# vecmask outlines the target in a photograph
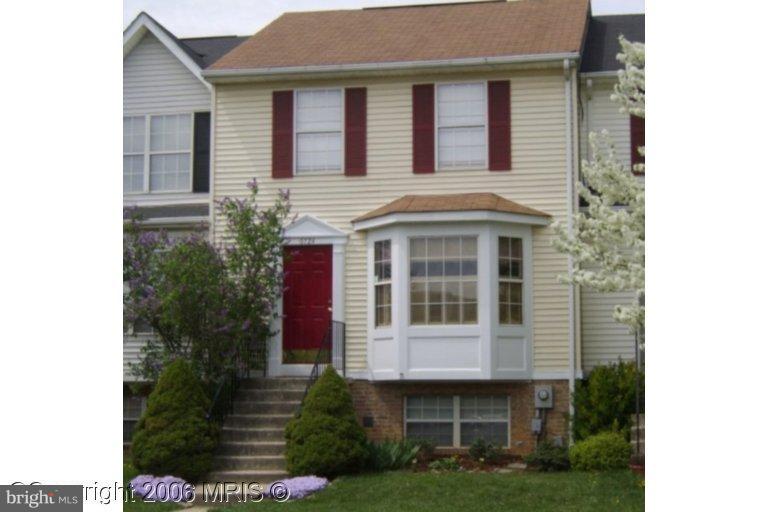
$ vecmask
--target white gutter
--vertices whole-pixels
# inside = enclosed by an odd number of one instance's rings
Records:
[[[573,232],[574,194],[574,179],[575,175],[573,153],[573,106],[572,77],[571,60],[564,59],[563,64],[565,91],[566,115],[566,142],[567,202],[568,213],[567,220],[567,229],[570,236]],[[575,390],[575,368],[576,362],[575,343],[576,339],[575,326],[575,287],[572,283],[568,289],[568,303],[569,331],[568,349],[569,367],[568,371],[569,393],[569,413],[572,419],[574,415],[574,410],[572,398]],[[574,261],[569,254],[568,259],[568,273],[572,276]],[[572,426],[569,430],[569,445],[573,440]]]
[[[578,52],[568,52],[564,53],[512,55],[508,56],[482,57],[415,61],[379,62],[327,65],[316,65],[235,69],[211,69],[202,71],[203,76],[209,79],[222,78],[240,78],[275,75],[291,75],[315,73],[325,73],[358,72],[421,69],[426,69],[443,67],[497,65],[542,62],[555,62],[564,59],[574,59],[579,57]]]

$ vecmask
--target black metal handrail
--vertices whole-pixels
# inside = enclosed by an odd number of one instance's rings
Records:
[[[331,320],[327,329],[323,337],[313,366],[307,381],[307,384],[301,401],[302,405],[311,387],[325,370],[329,366],[333,366],[343,377],[345,374],[345,322]]]
[[[208,421],[212,421],[221,424],[227,414],[232,414],[234,407],[234,399],[240,384],[243,379],[248,378],[250,370],[250,362],[251,352],[250,347],[246,346],[241,353],[237,354],[233,362],[233,366],[221,377],[216,385],[216,387],[207,416]]]

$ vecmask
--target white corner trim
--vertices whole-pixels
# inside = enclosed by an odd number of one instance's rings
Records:
[[[201,68],[189,56],[166,32],[158,23],[145,13],[141,12],[133,21],[124,32],[123,59],[128,55],[148,31],[152,33],[196,78],[202,82],[209,91],[212,89],[211,84],[203,77]]]
[[[543,226],[550,225],[551,217],[507,213],[492,211],[452,211],[448,212],[430,212],[396,213],[352,223],[355,231],[360,231],[379,228],[397,224],[413,223],[474,222],[496,222]]]

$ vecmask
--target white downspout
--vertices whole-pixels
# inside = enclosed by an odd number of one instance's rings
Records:
[[[564,59],[563,64],[565,91],[566,113],[566,159],[567,185],[566,189],[567,197],[567,229],[569,234],[573,233],[574,193],[574,179],[573,136],[573,100],[571,60]],[[575,285],[570,285],[568,289],[568,309],[569,327],[568,352],[569,366],[568,373],[569,395],[569,417],[573,419],[574,411],[572,397],[575,390],[575,364],[576,360],[575,347],[576,334],[575,329]],[[573,271],[573,259],[569,254],[568,259],[568,272],[570,276]],[[569,444],[573,442],[572,427],[572,420],[569,429]]]

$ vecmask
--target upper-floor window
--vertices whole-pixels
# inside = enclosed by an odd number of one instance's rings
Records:
[[[123,133],[124,137],[123,184],[126,193],[158,192],[188,192],[192,190],[192,114],[175,114],[173,115],[156,115],[124,117]]]
[[[375,326],[378,327],[391,325],[391,244],[390,240],[375,241],[374,248],[374,270],[375,318]]]
[[[638,164],[644,164],[645,159],[643,154],[639,153],[639,148],[645,146],[645,135],[644,118],[632,115],[630,118],[630,132],[631,160],[632,172],[636,174],[643,174],[643,171],[636,171],[634,167]]]
[[[477,236],[447,236],[445,237],[418,237],[410,239],[410,321],[411,325],[436,324],[477,324]]]
[[[499,323],[519,325],[523,323],[523,261],[522,242],[521,238],[505,237],[499,237],[499,252],[498,256],[499,276]]]
[[[296,174],[318,171],[342,171],[342,89],[312,89],[296,91]]]
[[[438,169],[477,168],[487,167],[487,128],[486,83],[458,83],[456,84],[438,84],[436,97],[437,143]]]

